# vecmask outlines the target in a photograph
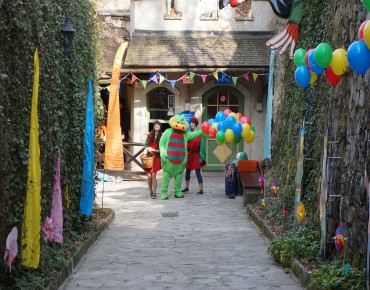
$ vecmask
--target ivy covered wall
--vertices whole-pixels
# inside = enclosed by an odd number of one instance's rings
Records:
[[[349,69],[343,76],[341,82],[335,87],[330,86],[323,75],[313,84],[306,89],[300,89],[294,78],[295,65],[286,52],[283,56],[277,56],[275,64],[273,111],[272,162],[266,180],[277,180],[280,191],[279,201],[263,209],[265,216],[275,220],[276,224],[288,230],[296,231],[301,227],[311,227],[319,232],[319,202],[323,137],[328,127],[329,138],[329,153],[329,157],[341,157],[329,159],[328,174],[329,195],[339,195],[343,197],[329,197],[327,208],[327,226],[328,256],[336,257],[333,240],[336,228],[341,220],[347,236],[347,256],[354,266],[364,269],[366,251],[368,215],[364,176],[365,168],[368,158],[365,140],[366,131],[369,131],[368,119],[369,107],[369,72],[362,76]],[[314,0],[305,0],[303,8],[303,17],[300,27],[300,36],[296,48],[310,49],[325,41],[334,49],[343,48],[347,50],[350,44],[357,40],[357,32],[362,22],[366,20],[367,12],[360,0],[349,1],[330,0],[326,1]],[[306,124],[305,143],[304,149],[303,202],[306,206],[307,218],[301,225],[296,220],[293,207],[295,191],[294,182],[298,153],[300,126],[304,120]],[[285,205],[288,214],[286,218],[282,218],[282,209]],[[286,21],[280,21],[280,29],[286,26]]]
[[[33,55],[38,47],[40,64],[39,99],[38,110],[42,179],[41,196],[42,220],[50,213],[53,181],[54,177],[54,150],[59,147],[61,151],[61,180],[63,193],[68,184],[70,205],[68,209],[64,199],[64,234],[71,237],[81,226],[79,219],[79,202],[82,171],[85,112],[89,75],[96,81],[97,45],[98,41],[97,22],[93,0],[56,1],[46,0],[0,0],[0,123],[0,246],[4,248],[6,236],[14,225],[21,229],[26,191],[29,137],[33,76]],[[66,58],[63,52],[60,29],[67,15],[71,18],[70,22],[75,30],[74,52]],[[95,104],[100,99],[95,95]],[[41,268],[45,257],[41,257]],[[20,264],[18,258],[14,264]],[[0,283],[5,278],[1,276]],[[6,281],[11,282],[9,276]]]

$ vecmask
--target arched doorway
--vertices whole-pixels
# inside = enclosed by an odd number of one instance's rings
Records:
[[[203,108],[203,113],[202,117],[204,121],[213,118],[215,118],[216,113],[228,109],[236,113],[239,112],[244,115],[244,96],[239,91],[232,87],[220,86],[211,89],[204,94],[202,98]],[[207,164],[204,168],[204,170],[215,171],[224,170],[225,163],[234,160],[236,155],[242,148],[242,143],[234,144],[236,143],[226,143],[220,146],[217,144],[215,139],[208,138],[206,144],[206,158]]]

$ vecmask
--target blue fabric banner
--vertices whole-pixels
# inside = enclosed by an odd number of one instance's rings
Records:
[[[267,97],[266,114],[265,134],[264,143],[264,158],[272,159],[271,158],[271,132],[272,110],[272,96],[273,86],[274,66],[275,50],[271,50],[270,61],[270,67],[268,75],[268,93]]]
[[[87,98],[86,111],[85,130],[84,143],[84,150],[83,171],[82,184],[80,206],[80,213],[87,216],[92,216],[92,211],[94,199],[94,123],[93,100],[93,96],[92,79],[90,76],[89,83],[88,94]]]

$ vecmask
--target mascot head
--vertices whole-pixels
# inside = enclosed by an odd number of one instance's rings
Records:
[[[171,118],[169,122],[170,127],[175,130],[180,131],[187,131],[188,127],[188,124],[185,119],[184,115],[179,114]]]

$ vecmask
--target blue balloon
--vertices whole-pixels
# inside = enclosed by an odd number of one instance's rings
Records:
[[[314,72],[319,75],[324,73],[324,68],[321,68],[317,63],[315,59],[314,53],[315,55],[315,49],[313,49],[310,53],[308,57],[308,62],[309,66],[313,72]]]
[[[208,122],[212,127],[212,124],[216,121],[212,118],[208,120]]]
[[[365,73],[368,69],[370,65],[370,51],[367,47],[364,41],[354,41],[349,47],[347,51],[347,56],[349,65],[353,71],[354,71],[359,74],[361,74]]]
[[[224,113],[224,112],[221,111],[217,113],[215,118],[216,122],[225,121],[226,117]]]
[[[302,66],[297,67],[295,71],[295,79],[301,88],[306,88],[309,84],[311,76],[309,70],[306,66],[302,65]]]
[[[241,135],[242,129],[242,124],[240,122],[236,122],[233,126],[232,131],[233,129],[234,135],[235,137],[239,137]]]
[[[218,128],[217,126],[218,131],[222,131],[225,132],[227,128],[226,122],[225,121],[222,121],[218,122]]]
[[[236,122],[236,120],[234,116],[228,116],[226,120],[226,124],[229,129],[233,129],[233,127]]]

